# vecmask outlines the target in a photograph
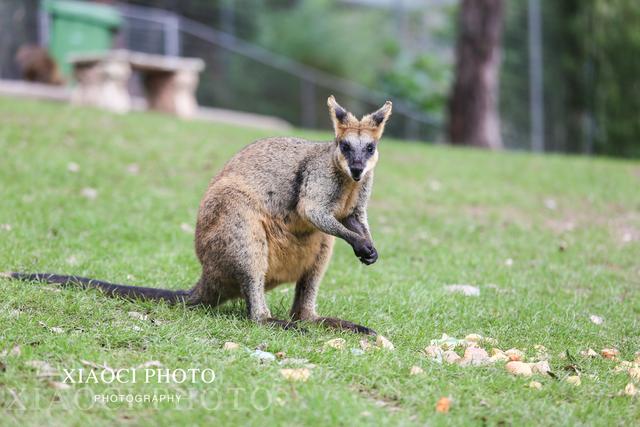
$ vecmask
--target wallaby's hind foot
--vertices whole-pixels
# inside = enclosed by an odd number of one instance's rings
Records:
[[[296,331],[296,332],[305,333],[307,332],[307,329],[298,325],[296,321],[289,321],[273,318],[269,318],[259,323],[266,325],[270,325],[281,328],[285,330]]]
[[[336,329],[343,330],[355,333],[376,336],[377,332],[367,327],[348,321],[336,318],[328,317],[319,317],[313,320],[313,322],[320,324],[324,326]]]

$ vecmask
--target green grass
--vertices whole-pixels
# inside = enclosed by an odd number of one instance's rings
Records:
[[[305,335],[257,326],[246,320],[242,301],[211,310],[109,299],[96,292],[0,280],[0,351],[20,345],[21,355],[1,357],[0,392],[1,424],[32,425],[54,424],[101,425],[124,421],[131,424],[294,425],[433,425],[456,424],[630,425],[640,419],[640,400],[618,395],[630,379],[609,360],[580,358],[580,350],[616,346],[627,361],[640,349],[640,164],[620,161],[513,153],[493,153],[383,140],[369,216],[380,259],[373,267],[362,266],[345,243],[339,241],[319,295],[319,313],[357,321],[375,329],[395,343],[396,351],[372,351],[356,357],[348,349],[358,346],[359,337],[314,327]],[[199,200],[213,174],[241,147],[271,132],[197,122],[185,122],[150,113],[120,116],[50,104],[0,99],[0,224],[10,224],[0,228],[0,270],[41,271],[84,275],[116,282],[178,289],[190,287],[200,275],[191,236],[180,224],[194,224]],[[544,387],[539,392],[528,387],[529,379],[510,377],[501,365],[469,368],[435,364],[420,351],[443,332],[459,338],[473,332],[497,339],[500,349],[521,348],[533,357],[535,344],[547,346],[552,367],[561,379],[568,374],[559,355],[568,349],[583,372],[580,387],[538,376]],[[213,384],[76,384],[69,390],[55,390],[24,363],[30,360],[44,360],[58,370],[82,367],[81,359],[126,368],[154,359],[171,369],[213,368],[217,376]],[[277,363],[261,364],[245,350],[226,352],[220,347],[229,340],[251,349],[263,344],[269,352],[285,351],[288,357],[303,358],[316,365],[306,383],[289,383],[281,377]],[[103,393],[150,394],[163,391],[196,396],[187,403],[129,404],[91,405],[90,395]],[[272,291],[267,298],[274,315],[286,317],[294,293],[291,284]],[[442,287],[455,283],[476,285],[482,290],[479,298],[447,294]],[[347,340],[347,351],[321,351],[324,342],[339,335]],[[435,402],[444,395],[454,399],[449,414],[435,413]],[[93,201],[80,193],[86,186],[98,190]],[[330,136],[295,130],[290,133],[319,139]],[[425,376],[409,376],[413,364],[423,367]],[[130,310],[148,314],[147,321],[132,319]],[[591,313],[604,317],[604,325],[590,323]],[[77,173],[67,171],[70,161],[81,166]],[[140,167],[137,175],[126,170],[133,162]],[[63,333],[52,333],[49,327],[63,327]]]

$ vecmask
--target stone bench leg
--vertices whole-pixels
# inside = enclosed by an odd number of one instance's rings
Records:
[[[144,82],[148,107],[150,109],[176,115],[183,118],[191,118],[195,116],[198,106],[195,96],[195,91],[198,84],[199,77],[197,72],[184,70],[175,72],[146,72],[144,76]]]
[[[128,62],[116,60],[108,60],[89,63],[75,64],[74,74],[77,83],[72,94],[72,104],[93,106],[119,113],[125,113],[131,110],[131,99],[128,90],[128,83],[131,73],[131,68]]]

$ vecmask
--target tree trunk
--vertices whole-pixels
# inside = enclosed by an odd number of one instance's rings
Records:
[[[449,102],[448,138],[451,143],[470,145],[495,149],[503,147],[500,132],[500,122],[497,108],[500,59],[501,55],[501,37],[503,22],[503,0],[463,0],[460,9],[458,36],[456,52],[456,75]]]

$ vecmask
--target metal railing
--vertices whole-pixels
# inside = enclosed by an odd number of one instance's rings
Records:
[[[375,108],[391,97],[386,94],[354,82],[316,69],[225,32],[163,10],[120,3],[116,5],[125,22],[118,37],[118,46],[132,50],[173,55],[196,56],[205,60],[207,68],[201,77],[201,87],[198,94],[200,102],[204,105],[236,109],[259,113],[280,115],[295,125],[309,128],[326,127],[327,122],[325,102],[328,95],[334,93],[348,106],[362,112]],[[400,137],[422,140],[436,140],[442,126],[439,120],[419,111],[401,99],[394,98],[394,120],[390,123],[389,132]],[[239,66],[246,80],[256,80],[268,74],[270,81],[263,84],[278,86],[276,81],[286,80],[289,84],[288,88],[254,88],[253,93],[249,93],[241,82],[231,82],[231,67],[236,71]],[[264,99],[259,102],[254,101],[257,96],[268,96],[267,101],[289,105],[288,112],[280,106],[273,105],[269,108]],[[237,94],[229,94],[228,87],[239,87]],[[237,96],[249,97],[245,102],[237,102]]]

